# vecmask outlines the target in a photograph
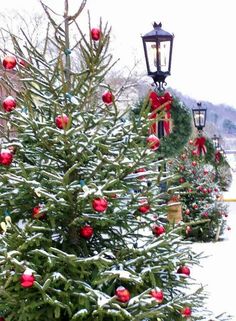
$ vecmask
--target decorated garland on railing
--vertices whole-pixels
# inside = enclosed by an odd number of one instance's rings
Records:
[[[149,133],[152,134],[157,135],[159,122],[163,120],[163,128],[164,136],[160,140],[160,146],[158,150],[158,154],[161,158],[172,157],[178,154],[182,150],[184,146],[188,141],[191,135],[192,131],[192,124],[191,115],[189,110],[176,96],[172,96],[169,92],[156,93],[155,91],[151,91],[148,97],[139,102],[134,111],[138,115],[144,107],[150,110],[149,116],[148,117],[151,123]]]

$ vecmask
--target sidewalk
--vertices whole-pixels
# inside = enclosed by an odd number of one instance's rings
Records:
[[[215,316],[225,313],[232,316],[232,321],[236,321],[236,255],[235,251],[236,245],[236,202],[231,202],[227,203],[229,207],[228,226],[232,229],[224,231],[223,241],[206,243],[197,243],[193,244],[193,250],[198,253],[203,252],[205,256],[209,256],[201,261],[201,267],[195,267],[191,274],[196,281],[203,284],[209,295],[209,297],[206,303],[207,308],[213,312]],[[229,192],[224,194],[224,198],[236,198],[236,176],[234,173],[234,179]]]

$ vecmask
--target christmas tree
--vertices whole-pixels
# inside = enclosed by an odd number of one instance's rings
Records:
[[[91,320],[102,321],[139,320],[143,321],[166,320],[182,320],[187,318],[204,319],[202,288],[192,291],[191,266],[198,263],[198,258],[181,239],[178,226],[173,229],[166,219],[166,202],[170,197],[171,189],[164,191],[160,188],[161,182],[171,179],[162,175],[163,161],[158,158],[159,138],[149,132],[150,125],[148,116],[149,112],[145,107],[139,117],[128,112],[120,114],[116,100],[116,95],[105,81],[112,64],[112,58],[108,51],[110,30],[100,22],[98,27],[89,26],[87,33],[81,30],[76,19],[84,9],[85,0],[74,15],[68,15],[68,0],[65,0],[65,9],[62,24],[46,5],[42,4],[54,32],[53,38],[48,31],[43,48],[36,48],[25,34],[23,43],[14,35],[10,34],[14,50],[6,53],[2,60],[5,76],[4,85],[7,95],[3,97],[1,117],[5,120],[8,130],[3,133],[0,156],[1,216],[0,259],[0,315],[2,319],[15,321],[48,320]],[[79,47],[79,65],[73,69],[73,51]],[[9,76],[13,70],[19,77],[20,86],[15,87]],[[73,25],[80,38],[73,43],[69,35]]]
[[[219,236],[223,233],[226,226],[227,206],[217,201],[220,193],[220,188],[215,179],[215,170],[211,163],[212,163],[212,154],[210,148],[207,148],[205,155],[199,155],[195,143],[196,139],[194,140],[189,140],[189,144],[186,145],[180,156],[175,158],[171,163],[169,167],[170,171],[176,173],[179,175],[176,185],[182,184],[183,188],[180,193],[183,210],[183,220],[187,225],[185,232],[183,229],[183,235],[187,238],[193,241],[207,241],[218,240]]]

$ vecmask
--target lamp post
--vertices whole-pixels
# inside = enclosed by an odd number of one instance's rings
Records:
[[[164,90],[164,86],[166,83],[165,78],[170,75],[171,67],[172,55],[173,41],[174,35],[162,29],[162,24],[154,22],[153,27],[155,28],[143,36],[142,37],[145,58],[147,70],[147,74],[152,77],[158,91]]]
[[[216,150],[220,145],[219,144],[220,137],[215,134],[214,134],[212,138],[213,144]]]
[[[162,24],[154,22],[153,27],[155,28],[143,36],[142,37],[143,46],[144,50],[144,54],[146,63],[147,73],[148,76],[152,77],[155,85],[155,91],[159,94],[163,92],[166,84],[165,80],[170,74],[171,69],[172,55],[173,41],[174,35],[162,29]],[[157,133],[158,138],[164,137],[164,123],[162,120],[158,120]]]
[[[198,130],[198,131],[202,131],[205,126],[206,122],[207,109],[203,107],[202,106],[201,102],[198,102],[197,104],[197,108],[193,108],[192,111],[193,115],[194,125]]]

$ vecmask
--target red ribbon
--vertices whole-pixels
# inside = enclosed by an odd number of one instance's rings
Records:
[[[215,154],[215,162],[218,163],[221,161],[221,154],[218,150]]]
[[[165,114],[165,118],[163,122],[165,135],[169,135],[171,132],[170,119],[171,121],[171,112],[170,114],[171,108],[172,96],[167,92],[162,96],[158,97],[157,93],[155,92],[150,92],[149,97],[152,112],[149,118],[152,119],[156,119],[157,117],[157,110],[164,104],[166,104],[165,109],[166,113]],[[153,123],[150,128],[150,134],[154,134],[157,135],[158,127],[158,121],[154,122]]]
[[[205,145],[206,140],[205,137],[201,136],[203,137],[197,137],[194,142],[194,144],[197,148],[197,155],[203,155],[204,157],[205,153],[206,155],[207,149]]]

